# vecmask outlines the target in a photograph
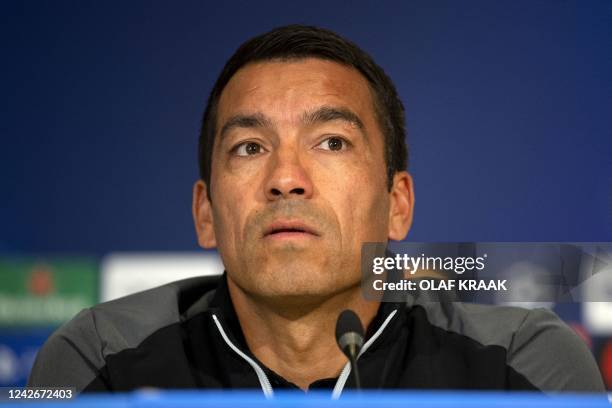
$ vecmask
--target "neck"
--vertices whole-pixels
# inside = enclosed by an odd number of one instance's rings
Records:
[[[293,301],[283,303],[258,299],[245,292],[228,277],[228,288],[247,344],[252,353],[264,364],[275,372],[305,391],[312,382],[320,379],[337,377],[348,360],[336,344],[335,329],[337,318],[342,310],[351,309],[359,316],[364,327],[368,327],[378,311],[379,302],[366,301],[361,294],[359,285],[344,292],[325,299]]]

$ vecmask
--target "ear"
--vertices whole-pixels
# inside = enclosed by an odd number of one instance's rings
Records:
[[[412,224],[414,204],[413,180],[409,173],[403,171],[395,173],[392,186],[390,193],[389,220],[389,239],[398,241],[405,238]]]
[[[213,219],[211,202],[208,197],[206,184],[201,180],[199,180],[194,184],[193,191],[192,212],[199,245],[203,248],[215,248],[217,244],[216,241],[213,225]]]

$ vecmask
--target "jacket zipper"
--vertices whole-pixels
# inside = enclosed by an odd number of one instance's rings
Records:
[[[262,368],[251,358],[243,352],[236,346],[232,343],[226,334],[219,320],[215,314],[211,315],[222,337],[228,346],[248,363],[254,370],[258,378],[261,387],[264,394],[266,398],[272,398],[274,394],[272,387],[268,378]]]

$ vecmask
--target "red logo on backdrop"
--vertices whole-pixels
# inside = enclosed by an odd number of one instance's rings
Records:
[[[38,264],[33,267],[28,280],[27,284],[29,292],[37,296],[45,296],[53,292],[54,290],[53,274],[51,269],[48,265],[44,264]]]
[[[600,357],[599,365],[603,375],[604,381],[608,389],[612,389],[612,341],[608,340],[602,350]]]

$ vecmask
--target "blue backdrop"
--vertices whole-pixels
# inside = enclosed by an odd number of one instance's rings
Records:
[[[189,250],[197,248],[190,215],[191,187],[197,176],[196,147],[201,112],[216,75],[236,47],[248,37],[282,24],[305,23],[327,27],[357,42],[379,62],[394,80],[406,105],[411,153],[410,169],[416,180],[416,219],[409,241],[612,241],[612,136],[609,127],[612,99],[612,2],[527,1],[309,2],[97,1],[32,2],[12,1],[0,4],[2,49],[0,250],[11,252],[83,252],[100,255],[112,250]]]

